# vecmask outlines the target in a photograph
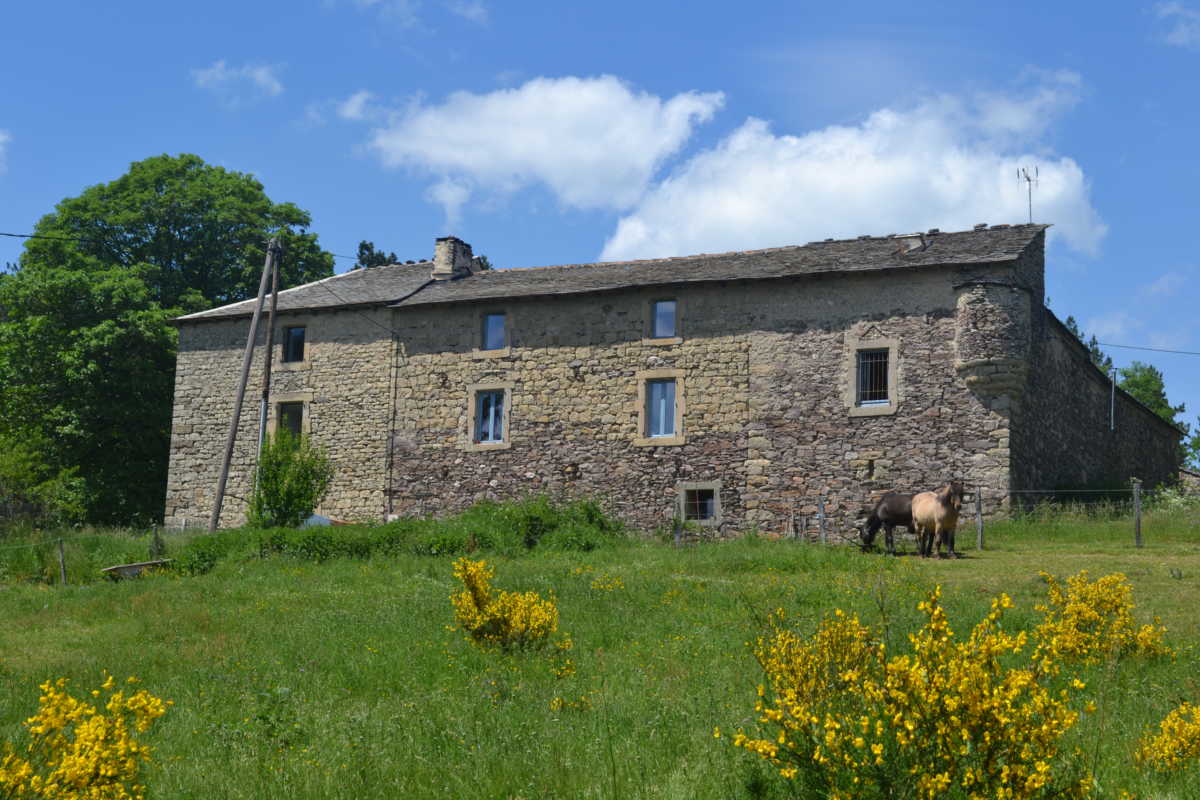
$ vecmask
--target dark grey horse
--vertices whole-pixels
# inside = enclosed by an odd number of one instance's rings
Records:
[[[895,555],[893,531],[896,526],[904,526],[911,534],[916,531],[912,516],[912,495],[890,492],[883,495],[868,518],[862,536],[865,547],[872,547],[876,536],[880,528],[884,528],[887,553]]]

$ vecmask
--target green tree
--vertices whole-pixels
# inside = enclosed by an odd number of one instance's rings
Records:
[[[331,462],[322,451],[312,445],[306,436],[295,437],[283,429],[266,441],[261,451],[257,478],[249,509],[249,522],[256,527],[297,527],[310,516],[328,491],[334,472]]]
[[[1097,367],[1107,374],[1113,369],[1113,362],[1111,357],[1104,353],[1100,347],[1097,338],[1094,333],[1086,343],[1083,334],[1074,317],[1069,315],[1064,324],[1087,349],[1091,360]]]
[[[213,306],[256,296],[268,238],[278,233],[286,249],[280,268],[280,285],[285,288],[333,275],[333,256],[319,248],[316,235],[307,232],[311,215],[290,203],[273,203],[254,176],[207,164],[194,154],[176,156],[159,155],[132,164],[126,174],[111,182],[89,187],[77,197],[65,199],[37,224],[34,233],[48,238],[28,240],[20,261],[21,270],[61,267],[85,270],[106,270],[115,266],[141,267],[140,275],[151,289],[151,296],[162,308]]]
[[[373,242],[363,240],[358,244],[357,259],[352,269],[369,268],[397,263],[398,259],[394,252],[385,253],[381,250],[376,250]]]
[[[282,288],[333,274],[333,256],[320,250],[315,234],[308,233],[309,215],[290,203],[272,203],[254,177],[208,165],[195,155],[161,156],[134,163],[127,174],[110,183],[89,187],[79,197],[65,199],[36,225],[39,238],[28,240],[16,270],[0,274],[0,449],[20,447],[21,457],[8,459],[0,470],[0,492],[25,498],[71,497],[82,518],[117,524],[157,518],[162,513],[171,422],[176,333],[169,320],[180,314],[250,297],[256,292],[268,238],[278,234],[287,247],[280,271]]]
[[[1183,444],[1184,455],[1183,464],[1193,471],[1200,471],[1200,416],[1197,416],[1196,425],[1185,432],[1186,439]]]

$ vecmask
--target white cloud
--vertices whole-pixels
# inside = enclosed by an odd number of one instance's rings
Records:
[[[12,138],[8,131],[0,128],[0,175],[3,175],[7,170],[7,152],[8,144],[11,142]]]
[[[190,70],[195,87],[213,92],[222,102],[231,107],[237,107],[265,98],[277,96],[284,91],[284,86],[278,76],[279,66],[248,63],[239,67],[229,67],[224,59],[216,60],[210,67]]]
[[[601,257],[616,260],[786,245],[826,238],[913,231],[937,226],[944,230],[967,229],[976,223],[1015,223],[1027,220],[1025,187],[1017,182],[1017,167],[1039,165],[1040,183],[1034,190],[1034,218],[1056,224],[1051,232],[1076,250],[1094,254],[1107,230],[1089,200],[1089,184],[1080,166],[1070,157],[1053,155],[1038,142],[1050,123],[1078,100],[1079,78],[1071,73],[1039,73],[1039,88],[1023,93],[1024,100],[994,93],[972,97],[936,96],[907,108],[877,110],[858,125],[828,127],[797,135],[776,135],[765,121],[752,118],[711,149],[696,154],[659,183],[618,224]]]
[[[461,220],[461,208],[470,197],[470,187],[463,183],[447,177],[430,186],[426,193],[427,199],[443,207],[446,215],[446,224],[451,231],[457,228]]]
[[[482,25],[488,23],[488,10],[482,0],[453,0],[447,3],[447,8],[453,13],[469,21]]]
[[[426,171],[454,190],[433,189],[429,196],[442,203],[449,214],[462,206],[472,190],[503,193],[534,185],[546,186],[567,207],[622,210],[637,204],[662,162],[681,148],[697,124],[708,120],[724,102],[721,93],[685,92],[666,100],[644,92],[636,92],[614,76],[535,78],[518,87],[479,94],[458,91],[436,106],[416,102],[407,109],[393,114],[386,125],[372,132],[369,146],[388,167],[404,166]]]
[[[1143,324],[1128,312],[1121,310],[1110,312],[1089,318],[1084,327],[1084,333],[1096,336],[1098,340],[1121,344],[1128,335],[1142,328]]]
[[[1172,271],[1164,274],[1155,280],[1145,285],[1139,290],[1142,295],[1150,297],[1167,298],[1175,297],[1177,293],[1187,285],[1188,277],[1180,272]]]
[[[1188,48],[1200,48],[1200,12],[1177,2],[1159,3],[1155,7],[1155,11],[1159,19],[1167,21],[1170,25],[1170,30],[1164,35],[1164,41],[1170,45]]]
[[[337,105],[336,114],[343,119],[354,121],[360,121],[379,116],[380,110],[372,104],[375,96],[372,92],[364,89],[355,93]]]

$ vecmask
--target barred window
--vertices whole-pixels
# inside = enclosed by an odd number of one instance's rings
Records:
[[[684,519],[698,521],[711,520],[716,517],[716,490],[711,489],[686,489],[684,499]]]
[[[858,406],[887,405],[890,401],[888,394],[888,349],[873,349],[871,350],[858,350],[857,355],[857,369],[856,402]]]

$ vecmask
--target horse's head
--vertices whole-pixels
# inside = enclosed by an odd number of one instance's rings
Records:
[[[965,492],[964,486],[962,482],[957,480],[952,480],[939,492],[939,496],[943,504],[953,507],[957,511],[961,509]]]

